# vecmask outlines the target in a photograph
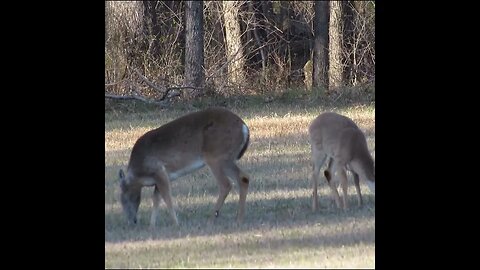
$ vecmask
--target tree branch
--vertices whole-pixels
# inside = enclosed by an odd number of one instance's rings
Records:
[[[141,78],[147,85],[160,92],[163,92],[162,97],[157,100],[164,101],[165,99],[171,91],[176,90],[192,89],[195,90],[203,90],[204,88],[195,87],[185,86],[167,87],[164,92],[163,90],[162,90],[151,82],[143,75],[136,69],[135,68],[135,73],[141,77]],[[173,96],[179,96],[179,94],[177,94]],[[164,79],[163,79],[163,80],[167,81]]]
[[[125,81],[125,79],[115,82],[111,83],[105,83],[106,88],[107,87],[116,85]]]
[[[142,101],[146,103],[162,105],[163,106],[167,105],[167,102],[165,100],[170,92],[174,90],[192,89],[196,90],[197,89],[204,89],[202,88],[192,87],[188,86],[184,86],[168,87],[164,91],[154,84],[148,80],[145,76],[141,74],[138,70],[134,69],[134,71],[142,80],[144,82],[150,87],[159,92],[163,92],[161,97],[157,100],[153,100],[145,98],[137,89],[137,88],[132,85],[129,86],[135,94],[130,96],[125,96],[109,94],[105,93],[105,98],[113,99],[126,100],[138,100]],[[104,84],[108,86],[120,83],[118,82],[111,84]],[[181,95],[178,93],[170,97],[175,97]]]
[[[153,100],[149,100],[141,96],[136,95],[128,96],[124,96],[108,94],[105,94],[105,98],[123,100],[139,100],[146,103],[161,105],[161,106],[165,106],[168,104],[165,102],[161,102]]]
[[[161,92],[163,92],[163,90],[158,87],[151,82],[143,75],[136,69],[134,69],[135,73],[140,76],[141,79],[149,86],[155,90]]]

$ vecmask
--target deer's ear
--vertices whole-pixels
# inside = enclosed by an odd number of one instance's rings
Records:
[[[125,175],[123,170],[121,168],[119,171],[119,177],[121,180],[125,179]]]

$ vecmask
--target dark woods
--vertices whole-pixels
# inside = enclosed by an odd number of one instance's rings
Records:
[[[166,101],[173,98],[188,99],[204,95],[219,96],[250,95],[273,95],[288,89],[298,89],[306,94],[324,95],[353,88],[374,90],[375,76],[375,1],[367,1],[169,1],[106,1],[105,6],[105,96],[113,98],[133,98],[146,100]]]

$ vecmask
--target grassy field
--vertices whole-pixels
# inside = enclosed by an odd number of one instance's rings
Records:
[[[327,108],[319,106],[270,105],[231,110],[244,119],[251,131],[249,148],[238,164],[252,177],[247,198],[245,219],[242,225],[235,225],[235,217],[238,206],[238,192],[236,184],[227,198],[214,225],[208,225],[207,221],[217,197],[217,188],[210,172],[206,167],[192,174],[176,180],[172,183],[172,194],[180,225],[174,226],[162,201],[157,228],[152,232],[148,227],[152,204],[151,196],[154,188],[144,188],[139,213],[139,224],[134,228],[126,227],[118,199],[119,189],[117,180],[118,170],[126,167],[131,149],[136,139],[145,132],[187,113],[187,109],[175,109],[125,113],[115,112],[105,112],[105,268],[234,268],[238,267],[257,268],[375,268],[375,197],[365,185],[361,185],[365,204],[361,209],[357,207],[355,190],[349,173],[349,195],[350,209],[346,212],[335,209],[324,178],[320,180],[319,193],[320,210],[315,213],[311,212],[311,179],[310,148],[308,143],[307,126],[320,113],[327,110],[339,112],[354,119],[366,134],[370,151],[375,148],[375,105],[364,105]]]

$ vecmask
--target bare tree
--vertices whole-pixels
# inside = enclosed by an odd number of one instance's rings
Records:
[[[329,33],[328,29],[329,25],[329,3],[325,1],[316,1],[314,4],[315,13],[314,22],[314,41],[313,64],[313,68],[312,85],[317,91],[321,88],[325,89],[328,85],[328,63]]]
[[[144,11],[142,2],[130,1],[107,1],[105,5],[105,29],[106,33],[105,38],[105,80],[112,82],[119,81],[126,77],[126,73],[127,67],[139,59],[136,53],[141,45],[143,28],[143,17]]]
[[[157,6],[160,6],[158,1],[143,1],[144,5],[145,15],[145,24],[148,30],[147,37],[151,37],[151,46],[148,47],[149,51],[155,59],[159,59],[161,51],[160,38],[162,35],[161,27],[158,21],[157,10]]]
[[[342,50],[342,2],[338,1],[330,1],[330,10],[329,33],[329,91],[336,91],[343,81],[342,73],[343,75]]]
[[[261,71],[261,82],[265,82],[267,78],[266,72],[267,66],[267,53],[262,38],[259,33],[259,32],[258,28],[262,25],[258,22],[260,20],[256,17],[260,17],[260,5],[256,5],[255,1],[249,1],[249,6],[248,4],[249,11],[251,15],[251,20],[250,24],[254,25],[252,30],[255,41],[255,42],[260,53],[262,70]]]
[[[373,81],[375,77],[375,5],[374,1],[353,1],[355,35],[354,44],[352,52],[354,55],[354,64],[356,77],[355,83],[364,83]]]
[[[318,1],[258,1],[208,1],[194,3],[189,1],[106,1],[105,6],[105,94],[110,98],[135,96],[139,100],[172,102],[182,97],[194,98],[198,94],[216,95],[247,94],[280,94],[288,88],[295,88],[305,83],[309,89],[334,91],[338,86],[353,86],[357,89],[366,89],[375,84],[375,1],[342,1],[338,2]],[[197,14],[191,9],[196,5]]]
[[[185,12],[186,24],[185,33],[186,37],[185,42],[185,86],[191,87],[195,87],[197,91],[190,91],[189,98],[202,94],[201,88],[203,88],[205,84],[204,65],[204,44],[203,13],[203,1],[186,1]]]
[[[375,75],[375,10],[373,1],[349,1],[344,3],[343,9],[344,23],[343,51],[344,71],[344,81],[347,81],[349,85],[355,86],[363,84],[368,84],[374,81]]]
[[[224,1],[223,3],[225,27],[225,33],[227,53],[228,71],[228,77],[230,82],[234,84],[242,84],[245,80],[245,71],[244,73],[245,61],[242,46],[240,24],[238,20],[238,16],[240,8],[242,1]]]

